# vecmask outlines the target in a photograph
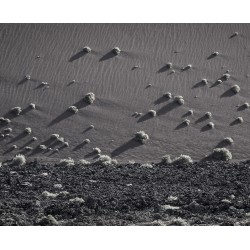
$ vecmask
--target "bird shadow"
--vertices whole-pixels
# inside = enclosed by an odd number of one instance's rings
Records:
[[[205,115],[201,117],[195,121],[195,125],[196,124],[206,121],[208,119]]]
[[[222,95],[219,96],[222,98],[227,97],[231,97],[235,95],[237,95],[230,89],[226,90]]]
[[[206,86],[206,83],[205,83],[201,81],[197,83],[191,88],[193,89],[202,87]]]
[[[135,148],[142,145],[142,144],[134,139],[132,139],[130,140],[117,148],[113,151],[111,153],[111,157],[115,157],[118,156],[128,150],[131,149]]]
[[[74,148],[72,151],[76,151],[80,149],[88,143],[85,142],[83,142],[79,144],[75,147]]]
[[[188,127],[188,125],[183,122],[181,123],[177,126],[176,126],[175,130],[177,130]]]
[[[143,122],[153,118],[154,117],[150,114],[148,113],[142,116],[138,119],[137,123]]]
[[[169,103],[158,110],[157,113],[159,115],[163,115],[175,109],[181,105],[177,104],[174,100],[173,102]]]
[[[111,49],[111,51],[107,53],[103,56],[100,58],[99,62],[105,61],[113,58],[117,56],[116,55]]]
[[[82,50],[82,51],[77,52],[77,53],[70,57],[71,58],[67,61],[72,62],[79,59],[87,54],[88,54],[88,53]]]
[[[164,97],[166,96],[162,96],[160,97],[156,100],[154,101],[154,105],[156,105],[160,104],[169,100],[171,98]]]

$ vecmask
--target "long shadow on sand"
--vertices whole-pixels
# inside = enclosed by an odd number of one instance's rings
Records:
[[[241,124],[241,122],[237,119],[236,119],[230,123],[230,126],[233,126]]]
[[[223,148],[229,146],[230,146],[230,144],[224,141],[222,141],[218,143],[215,148]]]
[[[85,133],[93,129],[93,127],[89,126],[89,127],[85,129],[82,133]]]
[[[171,69],[170,68],[168,65],[166,65],[164,66],[157,71],[157,73],[163,73]]]
[[[116,56],[113,51],[111,51],[109,52],[100,58],[99,62],[105,61],[106,60],[111,59],[115,57],[116,57]]]
[[[67,147],[67,146],[63,144],[64,145],[62,145],[59,147],[58,148],[59,152],[60,151]]]
[[[212,54],[208,56],[207,59],[208,60],[212,59],[218,56],[216,54]]]
[[[28,134],[24,132],[22,132],[22,133],[11,139],[7,144],[10,144],[22,139],[26,137],[27,135],[28,137]]]
[[[91,152],[85,155],[84,158],[91,158],[89,157],[95,158],[97,155],[97,153],[93,151],[94,152]]]
[[[111,153],[111,157],[114,157],[119,155],[130,149],[137,148],[135,147],[142,146],[142,144],[134,139],[132,139],[130,140],[119,147],[112,152]]]
[[[32,139],[30,140],[21,146],[20,149],[22,149],[26,147],[27,146],[28,146],[34,142]]]
[[[63,143],[62,142],[57,140],[56,140],[52,142],[48,145],[52,148],[54,148],[59,145]]]
[[[176,126],[175,130],[177,130],[188,127],[189,126],[185,123],[183,122],[181,123],[177,126]]]
[[[84,51],[80,51],[78,52],[72,56],[71,55],[70,59],[67,61],[72,62],[79,59],[80,58],[86,55],[87,53],[88,55],[88,53]]]
[[[209,130],[213,130],[212,129],[209,125],[207,125],[203,126],[200,130],[201,132],[205,132]]]
[[[154,118],[151,114],[148,113],[144,115],[138,119],[137,123],[143,122],[148,120]]]
[[[190,70],[188,69],[192,69],[188,66],[186,66],[186,67],[181,69],[181,72],[184,72]]]
[[[27,82],[29,81],[25,78],[22,79],[22,80],[17,83],[17,85],[21,85],[25,83],[26,82]]]
[[[226,81],[227,79],[223,76],[221,77],[218,79],[217,79],[215,83],[210,86],[210,88],[216,87],[217,86],[221,84],[221,83]]]
[[[44,88],[45,86],[45,85],[41,83],[42,84],[40,84],[36,87],[34,88],[35,90]]]
[[[62,121],[63,120],[68,118],[74,115],[76,115],[68,110],[67,110],[65,111],[54,119],[48,124],[48,127],[52,126]]]
[[[48,124],[48,127],[52,126],[62,121],[63,120],[68,118],[76,114],[74,113],[73,113],[68,110],[65,111],[54,119]],[[91,105],[87,103],[82,100],[81,100],[77,102],[72,105],[76,107],[79,109],[81,109],[85,107]]]
[[[25,155],[29,153],[27,152],[31,152],[29,150],[23,149],[19,151],[19,154]]]
[[[86,103],[82,98],[81,100],[73,104],[73,106],[77,107],[79,110],[88,106],[92,104]]]
[[[204,115],[205,116],[200,117],[199,119],[195,121],[195,124],[197,124],[205,121],[209,119]]]
[[[220,96],[221,98],[226,97],[231,97],[235,95],[237,95],[230,89],[226,91]]]
[[[57,153],[59,153],[57,151],[53,151],[47,156],[52,156]]]
[[[27,107],[24,109],[22,111],[20,115],[24,115],[30,111],[33,110],[32,108],[28,106],[29,107]]]
[[[34,79],[34,77],[32,80],[32,78],[28,80],[29,79],[24,78],[18,82],[17,85],[19,86],[24,84],[25,83],[30,82],[35,83],[40,81],[38,79]]]
[[[239,35],[237,34],[233,34],[228,38],[231,39],[235,37]]]
[[[76,151],[80,149],[84,146],[88,144],[85,142],[83,142],[79,144],[75,147],[74,148],[72,151]]]
[[[180,107],[180,105],[173,101],[174,102],[169,103],[158,110],[157,113],[159,115],[163,115],[179,107]]]
[[[243,104],[244,105],[242,105],[236,109],[238,110],[236,111],[242,111],[248,109],[248,107],[247,106]]]
[[[164,97],[166,96],[162,96],[160,97],[156,100],[154,102],[155,106],[156,105],[160,104],[169,100],[171,98]]]
[[[191,88],[193,89],[207,86],[206,83],[205,83],[201,81],[197,83]]]
[[[221,82],[216,81],[216,82],[212,84],[209,88],[213,88],[221,84]]]
[[[36,147],[35,147],[31,153],[28,155],[30,156],[37,155],[35,154],[42,153],[43,151],[45,150],[43,150],[38,146]]]
[[[16,118],[22,115],[24,115],[33,109],[29,107],[25,108],[24,111],[23,109],[19,115],[14,114],[11,110],[9,111],[5,114],[4,114],[3,118],[4,117],[11,120]]]
[[[5,155],[13,151],[14,149],[15,148],[12,147],[8,148],[5,152],[4,150],[3,155]]]
[[[20,114],[18,115],[15,114],[11,111],[9,111],[3,115],[3,117],[11,120],[18,117],[19,115],[20,117]]]
[[[188,110],[187,112],[182,115],[182,118],[188,117],[192,115]]]
[[[40,145],[39,145],[32,150],[32,152],[30,152],[29,156],[32,156],[39,153],[45,153],[45,151],[38,146],[43,145],[45,145],[47,147],[53,143],[54,141],[55,140],[50,138],[40,143]]]

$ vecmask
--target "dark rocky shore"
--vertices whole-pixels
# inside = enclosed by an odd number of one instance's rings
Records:
[[[55,164],[41,164],[35,161],[22,166],[11,166],[11,164],[4,164],[0,169],[0,225],[129,225],[237,225],[250,225],[250,161],[240,162],[205,162],[186,165],[172,165],[152,164],[153,168],[143,167],[139,164],[126,164],[114,166],[108,166],[93,164],[84,166],[78,165],[68,167]]]

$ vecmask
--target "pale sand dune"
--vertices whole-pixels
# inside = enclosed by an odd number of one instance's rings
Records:
[[[8,152],[11,145],[16,144],[19,148],[25,145],[35,147],[41,144],[50,145],[50,135],[56,133],[65,138],[70,146],[61,149],[59,153],[34,151],[28,152],[26,156],[38,157],[63,158],[71,156],[76,159],[92,156],[91,152],[94,147],[99,147],[103,154],[111,155],[120,161],[134,160],[139,162],[158,161],[165,153],[174,156],[187,153],[195,160],[199,160],[209,153],[226,137],[232,137],[235,143],[228,147],[232,151],[234,159],[239,160],[249,158],[250,109],[239,109],[240,106],[249,101],[250,91],[249,77],[250,71],[249,61],[250,49],[250,26],[246,24],[0,24],[0,49],[0,116],[5,116],[11,108],[19,106],[25,111],[6,126],[1,126],[1,131],[8,127],[13,128],[12,138],[5,138],[0,141],[0,153],[2,158],[9,158],[18,153],[19,149]],[[146,144],[141,145],[133,141],[134,133],[141,130],[145,131],[150,137]],[[165,92],[183,96],[185,103],[180,106],[173,103],[173,99],[161,98]],[[88,92],[94,92],[97,98],[93,104],[87,105],[81,101]],[[224,73],[229,69],[230,79],[219,84],[215,83]],[[65,111],[72,105],[79,107],[79,112],[73,115]],[[240,85],[240,92],[235,95],[229,90],[235,84]],[[20,133],[27,127],[32,127],[32,134],[24,136]],[[122,50],[120,55],[114,56],[111,50],[116,46]],[[151,109],[158,111],[156,117],[144,116]],[[208,110],[214,116],[210,119],[200,119]],[[215,128],[209,130],[204,126],[210,121],[214,122]],[[93,50],[89,53],[81,53],[83,46],[88,46]],[[231,123],[239,116],[245,120],[242,124]],[[189,119],[191,123],[187,127],[180,125],[184,119]],[[36,104],[36,110],[26,109],[31,102]],[[209,59],[208,58],[214,51],[218,51],[219,55]],[[184,116],[191,108],[194,112],[193,116]],[[173,68],[168,70],[165,66],[169,62],[173,63]],[[33,135],[38,137],[38,141],[29,143]],[[141,117],[133,117],[134,112],[144,113]],[[31,75],[30,81],[23,81],[25,75]],[[191,69],[181,71],[189,64],[193,65]],[[229,38],[235,31],[239,32],[238,36]],[[207,85],[200,83],[205,77],[208,81]],[[90,143],[84,145],[83,141],[90,138]],[[43,82],[48,82],[48,87],[40,85]],[[93,129],[88,129],[91,124],[95,125]],[[141,67],[133,69],[137,64]]]

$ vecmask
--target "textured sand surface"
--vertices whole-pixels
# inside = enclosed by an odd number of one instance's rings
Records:
[[[121,161],[134,160],[138,162],[157,161],[165,154],[177,155],[188,154],[195,160],[199,160],[212,151],[224,137],[231,136],[235,143],[229,147],[235,160],[249,159],[249,133],[250,129],[249,116],[250,109],[241,109],[240,106],[249,101],[250,91],[249,82],[250,28],[249,24],[0,24],[0,30],[0,116],[7,117],[10,109],[19,105],[24,111],[20,116],[13,118],[11,123],[5,126],[1,125],[1,131],[8,127],[12,128],[11,137],[0,140],[0,153],[2,158],[9,158],[22,151],[21,147],[25,145],[35,147],[41,144],[50,145],[49,137],[53,133],[61,134],[69,144],[69,147],[54,146],[60,148],[59,153],[52,151],[41,153],[38,149],[24,154],[28,156],[37,157],[63,158],[70,156],[74,158],[92,158],[92,148],[99,147],[105,153]],[[133,141],[134,133],[142,129],[151,137],[144,146]],[[184,97],[185,104],[181,106],[173,104],[173,99],[168,100],[162,97],[165,92],[171,92],[173,96],[180,95]],[[97,100],[91,105],[85,105],[82,99],[87,92],[94,92]],[[206,111],[212,112],[215,128],[209,130],[205,125],[210,121],[202,119]],[[157,110],[157,117],[142,116],[137,118],[132,116],[136,111],[146,114],[149,109]],[[72,116],[65,110],[74,103],[79,108],[79,112]],[[214,84],[229,69],[230,79],[219,84]],[[241,91],[235,95],[229,90],[235,84],[240,85]],[[122,50],[121,55],[115,56],[109,51],[116,46]],[[27,126],[32,128],[32,134],[24,136],[22,132]],[[87,54],[81,53],[83,46],[89,46],[93,51]],[[175,74],[165,68],[167,62],[172,62]],[[239,116],[245,120],[242,124],[231,123]],[[189,108],[194,110],[194,116],[184,117]],[[37,110],[26,109],[31,102],[37,105]],[[191,123],[186,127],[180,125],[186,117]],[[208,60],[213,51],[219,51],[219,55]],[[15,143],[19,148],[10,152],[7,150]],[[198,83],[204,78],[208,79],[208,86]],[[31,75],[31,80],[23,81],[24,75]],[[194,65],[191,69],[182,71],[188,64]],[[32,136],[38,137],[38,141],[30,143]],[[42,86],[40,82],[48,82],[49,88]],[[91,140],[87,146],[82,142],[87,138]],[[239,36],[230,37],[235,31],[239,32]],[[88,129],[91,124],[95,125],[95,129]],[[141,67],[132,70],[137,64]],[[69,84],[75,78],[75,83]]]

